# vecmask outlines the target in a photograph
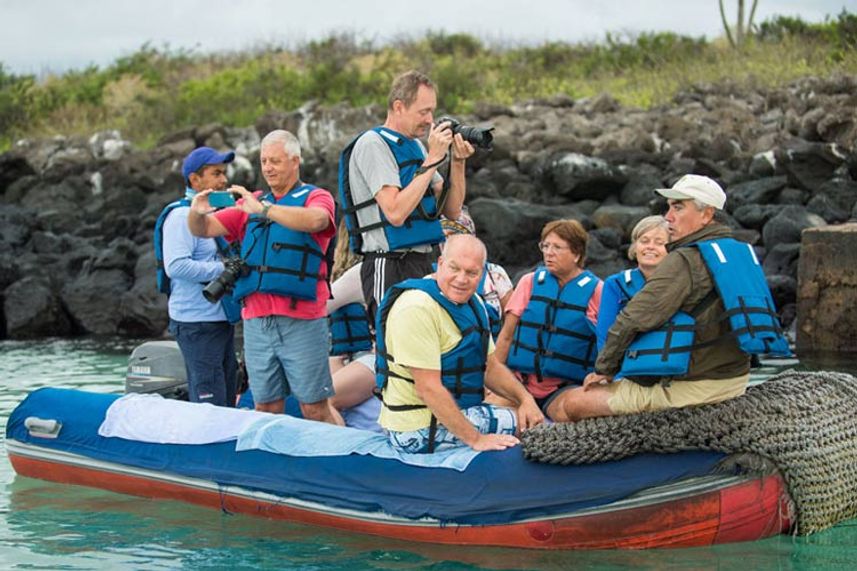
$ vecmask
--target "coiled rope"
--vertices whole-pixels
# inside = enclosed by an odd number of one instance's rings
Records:
[[[722,403],[632,415],[590,419],[578,422],[540,426],[523,434],[524,457],[534,461],[556,464],[582,464],[611,461],[642,453],[672,453],[685,450],[708,450],[731,454],[752,453],[770,460],[782,474],[796,509],[796,534],[806,535],[825,529],[845,520],[857,517],[857,378],[844,373],[786,371],[757,386],[749,387],[745,395]]]

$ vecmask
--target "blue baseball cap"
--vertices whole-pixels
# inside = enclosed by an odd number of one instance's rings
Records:
[[[187,182],[190,174],[196,172],[204,166],[229,163],[233,161],[235,157],[235,153],[231,151],[224,153],[220,153],[209,147],[199,147],[188,154],[183,163],[182,168],[182,175]]]

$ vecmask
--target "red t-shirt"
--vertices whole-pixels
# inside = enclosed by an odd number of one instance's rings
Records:
[[[521,278],[506,306],[505,313],[511,313],[520,319],[532,295],[533,279],[534,273],[530,272]],[[545,398],[555,391],[563,381],[558,378],[544,377],[540,384],[535,374],[520,374],[526,377],[526,387],[534,398]],[[600,304],[603,283],[599,280],[587,305],[586,317],[592,323],[593,327],[597,324],[598,309]]]
[[[326,281],[327,269],[326,263],[322,262],[320,272],[322,277],[317,284],[315,301],[298,299],[293,308],[293,298],[260,292],[255,292],[245,297],[242,312],[242,320],[273,315],[279,315],[299,319],[315,319],[327,316],[326,303],[330,295]],[[310,192],[304,207],[322,208],[328,214],[330,222],[327,228],[311,235],[323,252],[327,250],[329,243],[336,232],[335,215],[335,203],[329,191],[318,188]],[[216,212],[214,216],[228,231],[226,238],[230,242],[236,239],[243,240],[249,214],[238,208],[228,208]],[[261,190],[254,194],[260,196]]]

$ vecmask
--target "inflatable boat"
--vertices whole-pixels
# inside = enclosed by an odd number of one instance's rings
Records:
[[[352,429],[295,419],[279,437],[298,449],[290,454],[260,449],[237,449],[241,438],[209,443],[164,444],[98,434],[120,395],[47,388],[34,391],[15,408],[7,423],[6,445],[11,462],[18,475],[67,484],[81,485],[145,497],[187,502],[220,510],[406,540],[449,544],[552,549],[639,548],[697,546],[754,540],[785,532],[790,526],[789,500],[779,475],[754,476],[721,472],[723,455],[706,452],[638,456],[615,462],[582,466],[556,466],[525,461],[520,448],[475,454],[464,467],[451,468],[412,464],[371,454],[303,453],[300,436],[314,434],[308,443],[334,443],[352,436]],[[211,405],[177,403],[179,416]],[[263,413],[222,409],[235,418]]]

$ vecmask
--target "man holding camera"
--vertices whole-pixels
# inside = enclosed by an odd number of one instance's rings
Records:
[[[240,199],[235,206],[211,213],[210,192],[201,192],[193,200],[188,218],[189,231],[197,236],[224,236],[241,241],[242,269],[220,278],[227,287],[234,281],[234,295],[243,305],[245,356],[250,386],[258,411],[283,413],[286,395],[295,395],[305,418],[343,425],[342,419],[329,403],[333,388],[328,362],[329,341],[326,306],[329,293],[326,252],[335,233],[335,204],[330,192],[300,181],[301,148],[298,141],[289,131],[275,130],[262,139],[260,158],[262,173],[272,191],[268,194],[252,193],[240,186],[229,187]]]
[[[433,116],[437,103],[435,86],[428,77],[418,71],[408,71],[394,80],[388,99],[387,119],[383,125],[364,132],[343,151],[340,161],[340,194],[353,250],[364,255],[361,280],[369,317],[372,323],[382,296],[389,287],[407,278],[420,278],[432,272],[432,246],[445,239],[438,217],[442,214],[451,219],[458,219],[465,196],[465,162],[474,152],[474,147],[459,134],[454,134],[449,120],[434,126]],[[438,169],[447,159],[451,160],[447,190]],[[427,149],[420,141],[428,133]]]
[[[203,284],[217,278],[224,270],[223,258],[229,255],[228,248],[224,239],[201,238],[191,235],[187,223],[191,201],[198,193],[211,189],[222,190],[227,185],[226,168],[234,159],[234,152],[220,153],[208,147],[194,149],[184,160],[181,170],[186,184],[185,197],[168,205],[160,215],[156,224],[154,244],[158,269],[158,285],[161,292],[168,294],[169,329],[177,341],[185,363],[190,401],[225,406],[235,406],[237,365],[234,344],[234,323],[240,319],[240,309],[230,296],[223,297],[219,303],[209,303],[203,296]]]

